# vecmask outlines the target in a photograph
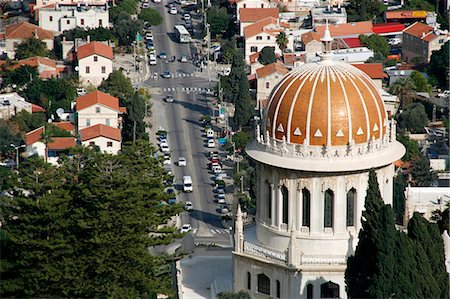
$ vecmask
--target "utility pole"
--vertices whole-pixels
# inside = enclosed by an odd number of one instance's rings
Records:
[[[211,38],[210,33],[210,28],[209,24],[206,24],[207,34],[207,54],[208,72],[208,77],[209,85],[208,85],[210,88],[211,78],[210,59],[210,46],[211,48],[210,42]]]

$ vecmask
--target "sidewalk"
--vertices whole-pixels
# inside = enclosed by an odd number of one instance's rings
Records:
[[[135,71],[134,68],[135,67],[133,54],[129,54],[117,55],[116,56],[113,62],[113,68],[118,69],[122,68],[124,75],[130,79],[133,85],[146,80],[150,77],[150,65],[149,67],[147,52],[145,51],[143,58],[140,62],[136,62],[136,66],[138,70]]]

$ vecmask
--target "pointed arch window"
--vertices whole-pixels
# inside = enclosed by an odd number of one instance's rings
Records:
[[[324,227],[327,228],[331,228],[333,227],[333,223],[334,201],[334,192],[329,189],[325,191],[324,200]]]
[[[286,186],[284,185],[283,184],[281,188],[282,198],[282,223],[288,224],[288,220],[289,204],[289,192]]]
[[[311,195],[308,189],[307,188],[303,188],[302,191],[302,226],[305,227],[310,227],[311,201]]]
[[[355,199],[356,201],[356,190],[353,188],[349,190],[347,194],[346,205],[346,225],[347,227],[351,227],[355,226],[354,221]]]
[[[257,279],[258,288],[258,292],[263,294],[270,295],[270,278],[264,274],[258,274]]]

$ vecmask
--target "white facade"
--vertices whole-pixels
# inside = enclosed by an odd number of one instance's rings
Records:
[[[257,77],[257,105],[256,109],[260,107],[262,101],[268,99],[274,87],[281,81],[284,76],[284,74],[280,74],[280,73],[275,72],[271,74],[264,77],[260,78]]]
[[[271,3],[267,0],[242,0],[236,2],[236,12],[237,20],[240,20],[239,9],[244,8],[272,8],[276,7],[276,5]],[[242,28],[241,31],[239,32],[242,32]]]
[[[99,136],[100,137],[93,138],[88,140],[82,141],[82,145],[87,146],[98,146],[99,148],[102,152],[115,155],[116,154],[121,150],[121,142],[119,141],[108,138],[107,137]]]
[[[119,121],[118,123],[119,112],[106,106],[99,104],[95,104],[85,108],[81,110],[77,111],[78,115],[78,130],[81,130],[87,127],[93,126],[99,124],[101,124],[116,128],[119,128]]]
[[[313,27],[320,25],[324,25],[328,22],[331,25],[342,24],[347,23],[347,14],[345,8],[328,6],[326,7],[319,7],[311,9],[311,15],[312,19]]]
[[[280,5],[284,7],[287,11],[292,12],[308,12],[315,7],[319,6],[321,1],[317,0],[280,0]]]
[[[412,187],[408,186],[406,190],[405,212],[405,216],[404,218],[406,223],[412,216],[415,211],[422,214],[425,219],[430,220],[432,215],[432,212],[438,210],[443,211],[447,206],[450,201],[450,187]]]
[[[9,38],[4,41],[5,48],[4,46],[4,51],[8,57],[10,59],[14,59],[17,48],[24,40],[25,39],[13,39]],[[48,50],[50,50],[50,51],[54,49],[54,40],[52,39],[41,39],[41,41],[45,43]]]
[[[47,30],[61,32],[72,29],[76,27],[87,28],[96,28],[100,27],[109,28],[109,12],[106,5],[104,6],[84,6],[78,7],[74,5],[65,6],[61,5],[55,9],[49,8],[43,8],[39,9],[39,26]]]
[[[266,32],[260,32],[260,33],[245,39],[245,59],[247,64],[250,64],[250,55],[255,54],[253,53],[259,52],[266,46],[275,48],[275,54],[282,55],[282,52],[276,42],[276,37],[278,33],[271,34]],[[293,37],[286,32],[289,42],[287,46],[288,49],[293,49]]]
[[[100,85],[103,80],[107,79],[109,75],[113,70],[113,64],[112,60],[102,56],[94,54],[78,60],[78,72],[80,80],[85,84],[92,84],[96,86]]]

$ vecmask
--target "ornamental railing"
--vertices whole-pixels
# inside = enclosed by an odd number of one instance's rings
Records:
[[[300,255],[300,264],[345,264],[348,258],[344,255]]]
[[[284,252],[279,251],[271,249],[246,241],[244,241],[244,252],[250,253],[258,256],[272,259],[284,262],[285,264],[286,260],[286,253]]]

